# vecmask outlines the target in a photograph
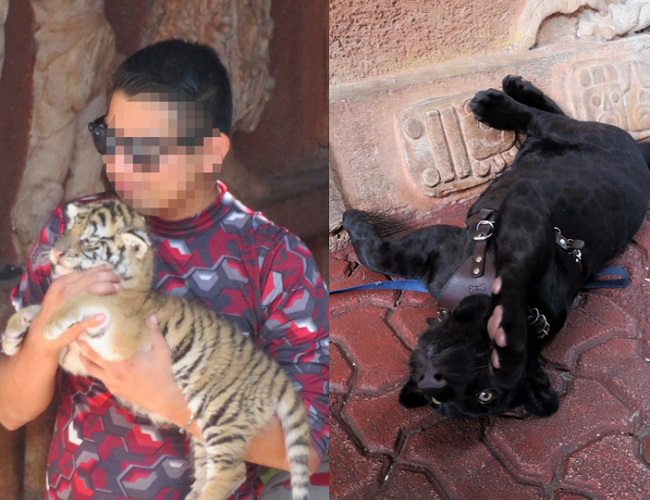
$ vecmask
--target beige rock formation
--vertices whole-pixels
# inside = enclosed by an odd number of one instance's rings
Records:
[[[49,213],[62,201],[102,190],[100,179],[101,157],[95,152],[86,124],[105,111],[107,86],[110,79],[110,67],[114,53],[114,35],[110,26],[103,16],[103,0],[32,0],[37,29],[35,34],[37,49],[34,73],[34,100],[28,153],[23,177],[12,212],[12,236],[17,255],[23,260]]]
[[[588,11],[584,12],[581,17],[578,28],[578,36],[583,37],[596,37],[610,40],[617,37],[640,31],[650,26],[650,3],[646,0],[626,0],[622,3],[612,4],[608,5],[606,11],[600,15],[596,12]]]
[[[588,7],[602,11],[607,11],[607,4],[606,0],[529,0],[524,3],[516,22],[516,27],[512,42],[512,47],[517,50],[525,50],[529,49],[535,45],[538,32],[544,20],[555,14],[571,14],[581,8]]]
[[[143,38],[143,45],[170,38],[180,38],[209,45],[215,49],[228,70],[233,90],[234,112],[233,131],[253,131],[258,124],[264,105],[269,98],[274,82],[270,76],[269,61],[269,44],[274,26],[270,14],[271,0],[251,0],[244,2],[233,0],[212,0],[199,2],[179,0],[153,0]]]

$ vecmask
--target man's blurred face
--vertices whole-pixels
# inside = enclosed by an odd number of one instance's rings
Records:
[[[171,219],[192,215],[196,198],[212,191],[215,178],[221,168],[221,164],[229,146],[228,138],[211,127],[210,116],[194,103],[181,101],[168,94],[139,94],[133,98],[117,90],[112,97],[106,120],[106,152],[103,156],[108,178],[121,198],[141,213]]]

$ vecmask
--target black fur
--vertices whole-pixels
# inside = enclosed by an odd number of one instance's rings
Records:
[[[468,418],[502,414],[520,405],[536,416],[549,416],[557,410],[560,402],[539,362],[541,342],[527,325],[527,306],[537,307],[549,320],[552,336],[562,328],[573,299],[592,274],[624,249],[639,228],[646,214],[650,192],[649,147],[637,145],[628,133],[610,125],[572,120],[550,99],[522,77],[505,77],[502,91],[491,89],[477,93],[470,105],[476,119],[497,129],[522,131],[527,136],[511,167],[493,182],[469,210],[468,217],[485,207],[499,210],[490,244],[495,253],[497,274],[504,281],[500,295],[474,295],[464,299],[446,320],[432,324],[421,336],[409,362],[411,377],[400,394],[400,403],[410,408],[432,403],[443,415]],[[348,231],[361,264],[388,275],[422,279],[436,299],[448,279],[469,256],[472,242],[466,229],[442,225],[427,227],[394,241],[382,239],[366,213],[349,209],[343,216],[343,227]],[[507,347],[499,348],[487,336],[487,321],[498,304],[504,308],[502,324],[507,336]],[[554,227],[558,227],[566,237],[586,242],[582,253],[583,273],[570,255],[555,244]],[[491,349],[497,349],[502,368],[494,369],[490,363]]]

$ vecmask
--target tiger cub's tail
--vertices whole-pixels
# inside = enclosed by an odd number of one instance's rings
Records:
[[[290,467],[292,494],[292,500],[308,500],[309,470],[310,431],[307,419],[307,415],[303,400],[294,389],[288,378],[282,385],[282,392],[279,399],[278,410],[278,415],[284,431],[287,456]]]

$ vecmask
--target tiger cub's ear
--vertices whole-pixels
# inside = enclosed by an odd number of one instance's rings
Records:
[[[121,234],[121,238],[127,249],[135,251],[135,257],[138,259],[142,259],[146,253],[149,247],[149,240],[146,234],[138,231],[137,235],[131,232],[126,232]]]
[[[67,219],[67,226],[71,226],[75,223],[76,219],[79,214],[81,210],[82,206],[76,203],[72,202],[65,205],[64,213]]]

